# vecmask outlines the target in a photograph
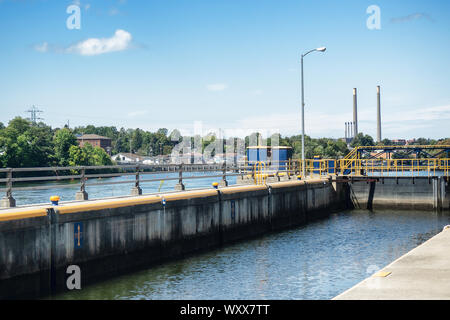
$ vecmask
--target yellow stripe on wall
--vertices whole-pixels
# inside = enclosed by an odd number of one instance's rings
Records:
[[[222,188],[220,189],[221,193],[226,194],[231,194],[249,191],[268,190],[267,186],[263,185],[247,185],[245,186],[234,187]]]
[[[303,185],[307,183],[304,181],[297,180],[295,181],[288,181],[271,183],[268,185],[275,189],[278,188],[290,187]]]
[[[65,214],[69,213],[82,212],[114,208],[130,206],[145,204],[159,203],[161,200],[161,198],[157,196],[152,196],[148,197],[136,198],[129,199],[125,199],[108,201],[94,202],[77,204],[60,206],[55,207],[59,214]]]
[[[20,211],[5,213],[0,213],[0,221],[4,221],[17,220],[29,218],[46,216],[48,211],[44,208],[38,208],[40,209],[35,209]]]
[[[212,189],[210,190],[194,191],[188,192],[176,193],[164,195],[161,195],[161,198],[163,198],[167,201],[171,201],[188,199],[206,197],[213,196],[217,196],[218,194],[217,190],[216,189]]]

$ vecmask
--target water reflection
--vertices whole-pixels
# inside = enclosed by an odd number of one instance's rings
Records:
[[[429,212],[383,211],[372,212],[361,210],[342,212],[300,228],[267,235],[258,239],[238,243],[176,261],[169,262],[143,271],[116,278],[86,287],[79,291],[69,292],[55,296],[54,299],[330,299],[364,279],[377,269],[385,266],[442,230],[443,226],[449,224],[450,217]]]

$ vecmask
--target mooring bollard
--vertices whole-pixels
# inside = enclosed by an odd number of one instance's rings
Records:
[[[85,175],[85,169],[86,168],[82,167],[81,172],[80,183],[81,181],[80,190],[80,191],[76,193],[76,200],[82,201],[84,200],[88,200],[88,195],[86,191],[85,190],[85,184],[86,180]]]
[[[132,188],[131,193],[131,194],[135,196],[142,195],[142,188],[140,188],[140,167],[139,165],[137,166],[136,167],[135,182],[135,186]]]
[[[52,203],[52,205],[57,206],[60,199],[60,197],[58,196],[52,196],[51,195],[50,200]]]
[[[228,183],[226,179],[226,162],[224,162],[222,166],[222,179],[220,183],[220,186],[225,187],[229,186],[228,185]]]
[[[186,190],[185,189],[185,187],[182,182],[182,175],[183,163],[181,163],[179,167],[179,180],[178,184],[175,185],[175,190],[180,191]]]
[[[6,196],[2,198],[1,203],[1,207],[7,208],[16,206],[16,202],[12,195],[12,175],[13,169],[11,168],[6,168],[8,169],[7,173],[6,192]]]

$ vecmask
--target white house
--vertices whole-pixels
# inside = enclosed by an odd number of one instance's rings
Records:
[[[119,163],[139,163],[143,161],[144,157],[135,154],[129,153],[118,153],[118,154],[111,156],[111,159]]]

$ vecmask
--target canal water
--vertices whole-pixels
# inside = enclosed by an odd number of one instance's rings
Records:
[[[256,239],[244,241],[152,267],[142,271],[129,274],[54,296],[53,299],[170,299],[191,299],[195,300],[222,299],[287,299],[331,299],[364,279],[438,233],[450,220],[448,216],[430,212],[402,211],[380,211],[351,210],[333,214],[328,218],[297,228],[270,234]]]

